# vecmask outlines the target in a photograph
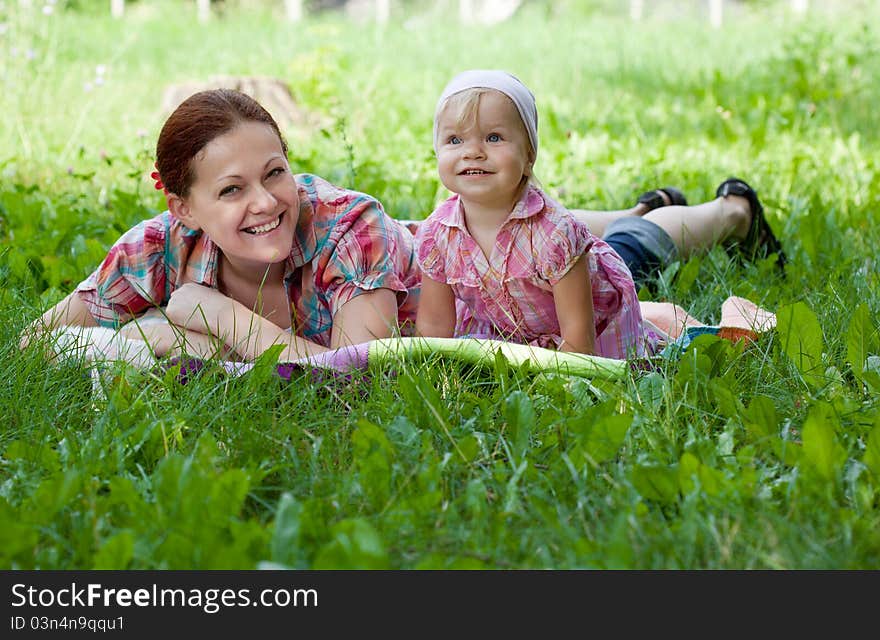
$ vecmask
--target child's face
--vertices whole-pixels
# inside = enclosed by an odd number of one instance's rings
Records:
[[[260,269],[271,263],[278,263],[289,255],[299,215],[298,189],[278,137],[267,124],[246,121],[211,141],[193,160],[195,179],[188,195],[184,200],[174,195],[169,201],[170,210],[189,228],[200,229],[211,238],[231,263],[242,267]]]
[[[497,91],[489,91],[481,95],[474,121],[458,124],[459,114],[447,106],[438,117],[438,171],[444,186],[452,192],[460,195],[466,210],[469,203],[510,211],[519,196],[521,187],[531,172],[532,161],[530,157],[527,133],[515,106],[508,97]]]

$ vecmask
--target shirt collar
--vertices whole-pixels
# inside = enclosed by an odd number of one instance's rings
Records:
[[[314,222],[314,212],[312,202],[306,188],[298,182],[298,194],[300,206],[298,219],[290,254],[290,261],[293,268],[298,268],[312,261],[317,252],[318,245]]]
[[[517,202],[509,215],[507,220],[516,219],[527,219],[539,213],[545,208],[546,204],[541,192],[530,184],[523,195]],[[438,222],[448,227],[455,227],[465,230],[466,226],[460,196],[455,195],[441,205],[443,214]]]
[[[529,183],[525,192],[513,209],[507,219],[524,219],[532,217],[542,211],[545,207],[546,203],[540,191]]]

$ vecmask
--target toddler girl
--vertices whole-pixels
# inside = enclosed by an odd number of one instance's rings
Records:
[[[455,77],[445,88],[437,104],[434,121],[434,144],[441,181],[454,195],[438,207],[417,229],[417,260],[422,272],[422,289],[417,318],[417,333],[427,337],[479,336],[616,358],[645,355],[646,336],[632,274],[617,253],[537,186],[533,172],[538,146],[536,105],[533,94],[515,76],[496,70],[469,70]]]

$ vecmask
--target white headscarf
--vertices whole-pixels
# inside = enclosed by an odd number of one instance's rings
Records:
[[[438,136],[438,117],[446,102],[452,95],[471,88],[485,88],[499,91],[511,99],[516,107],[527,132],[533,151],[537,156],[538,142],[538,136],[537,132],[538,120],[535,98],[531,91],[516,77],[504,71],[496,70],[469,70],[459,74],[452,79],[444,89],[436,105],[433,126],[434,149],[436,154],[439,145]]]

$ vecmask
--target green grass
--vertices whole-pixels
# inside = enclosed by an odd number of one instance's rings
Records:
[[[9,1],[0,12],[0,111],[0,399],[0,566],[22,568],[486,567],[491,568],[880,568],[880,355],[877,247],[879,90],[878,10],[862,4],[847,19],[823,14],[799,23],[777,8],[743,10],[718,33],[698,17],[633,24],[621,16],[555,15],[538,7],[503,25],[478,30],[438,19],[382,29],[326,17],[292,26],[262,13],[235,13],[200,27],[175,3],[138,3],[123,22],[92,13],[23,14]],[[668,183],[683,188],[691,201],[711,197],[722,178],[737,174],[755,185],[791,260],[785,281],[767,263],[739,266],[719,249],[672,268],[660,281],[655,299],[672,299],[712,323],[727,295],[742,295],[780,313],[780,330],[747,349],[704,338],[681,360],[612,384],[543,376],[499,362],[480,370],[429,357],[347,380],[316,380],[307,372],[284,384],[265,365],[238,379],[209,368],[183,386],[172,375],[111,367],[95,380],[79,363],[50,366],[34,351],[18,352],[18,335],[27,322],[84,278],[122,231],[163,206],[148,179],[164,86],[219,74],[271,75],[287,81],[300,105],[323,117],[324,127],[288,131],[293,167],[378,196],[395,217],[424,217],[442,195],[431,157],[431,119],[436,97],[452,73],[468,67],[503,67],[521,76],[539,98],[541,146],[537,171],[547,189],[572,207],[613,208],[630,205],[641,191]]]

